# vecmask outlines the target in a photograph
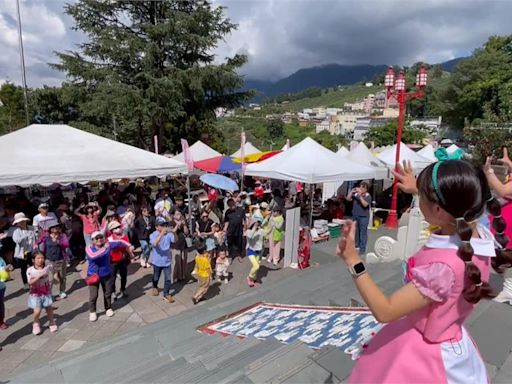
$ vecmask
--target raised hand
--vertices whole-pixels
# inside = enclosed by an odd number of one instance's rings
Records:
[[[500,159],[497,160],[510,169],[508,170],[512,170],[512,161],[509,157],[508,152],[508,150],[505,146],[503,149],[503,157]]]
[[[411,162],[404,160],[402,164],[398,164],[397,171],[393,171],[394,176],[398,179],[398,186],[403,192],[411,194],[417,194],[418,192],[416,180]]]
[[[354,221],[347,220],[343,227],[343,231],[342,236],[339,241],[337,246],[336,253],[344,262],[348,264],[359,258],[359,256],[355,246],[356,228],[356,222]]]

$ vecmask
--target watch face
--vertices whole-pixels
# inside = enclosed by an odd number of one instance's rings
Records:
[[[365,267],[363,263],[361,262],[354,265],[353,268],[356,274],[359,274],[365,271]]]

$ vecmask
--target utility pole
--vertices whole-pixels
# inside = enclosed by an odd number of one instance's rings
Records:
[[[25,66],[24,53],[22,33],[22,27],[21,22],[20,7],[19,0],[16,0],[17,19],[18,29],[19,40],[20,58],[21,66],[22,80],[24,100],[25,115],[26,121],[26,125],[28,126],[30,122],[29,118],[28,103],[27,85],[26,80],[26,73]]]

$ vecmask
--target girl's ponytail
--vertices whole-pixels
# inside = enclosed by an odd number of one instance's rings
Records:
[[[512,250],[506,249],[509,240],[508,236],[505,235],[506,223],[501,214],[501,206],[499,202],[496,198],[492,197],[487,200],[487,210],[493,218],[492,227],[494,230],[494,235],[496,240],[502,247],[496,249],[496,257],[492,258],[491,265],[498,273],[503,273],[506,269],[512,265]]]
[[[474,254],[473,248],[470,242],[472,235],[472,228],[462,216],[461,218],[456,218],[456,231],[461,240],[461,243],[456,254],[465,262],[465,274],[466,282],[463,294],[466,301],[475,304],[479,302],[481,298],[490,298],[495,296],[488,282],[481,281],[481,273],[478,267],[471,261]]]

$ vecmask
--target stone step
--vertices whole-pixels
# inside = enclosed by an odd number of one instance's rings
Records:
[[[274,339],[260,342],[250,348],[245,350],[230,358],[225,360],[214,369],[210,371],[205,375],[197,379],[196,383],[226,383],[242,373],[246,366],[260,358],[270,353],[281,346],[281,343]]]
[[[297,342],[289,345],[283,345],[247,366],[245,370],[246,375],[252,382],[259,383],[274,382],[275,377],[279,375],[282,372],[287,372],[307,362],[309,356],[315,352],[302,342]]]

